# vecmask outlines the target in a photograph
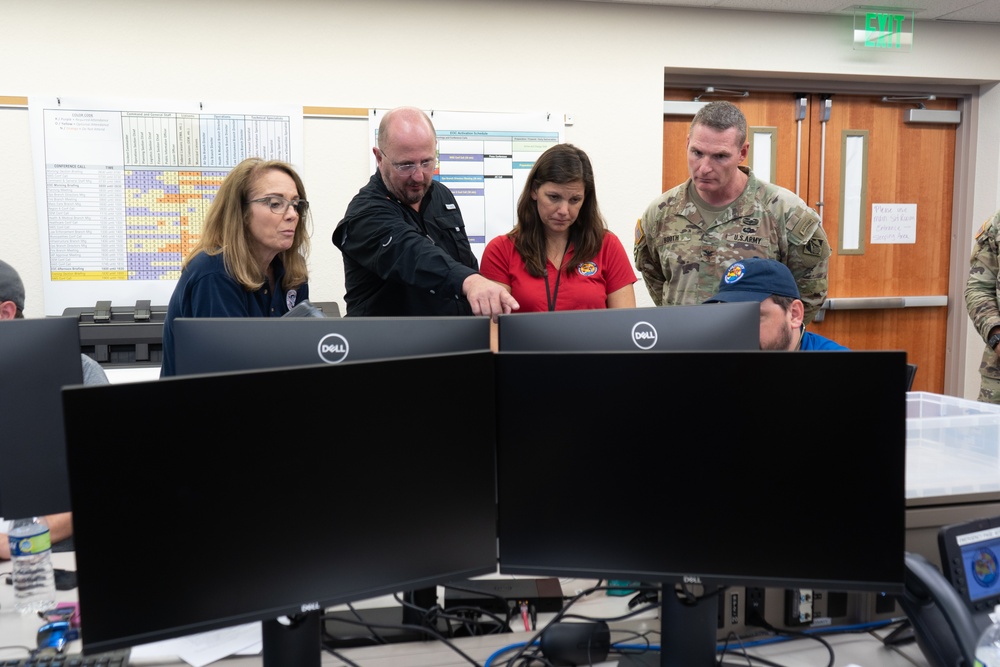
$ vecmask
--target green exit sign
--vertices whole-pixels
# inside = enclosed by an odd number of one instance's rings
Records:
[[[854,6],[854,17],[853,44],[855,49],[872,49],[894,51],[911,51],[913,42],[913,11],[897,8],[886,8],[866,6]]]

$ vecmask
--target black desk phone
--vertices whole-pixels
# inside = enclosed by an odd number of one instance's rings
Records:
[[[939,531],[938,540],[943,574],[957,591],[974,616],[987,615],[1000,603],[1000,517],[986,518],[944,527]]]
[[[993,622],[990,615],[1000,600],[1000,516],[946,526],[938,532],[938,544],[942,567],[941,571],[920,554],[905,553],[905,593],[897,599],[910,621],[918,644],[928,661],[935,667],[973,667],[975,646],[981,633]]]

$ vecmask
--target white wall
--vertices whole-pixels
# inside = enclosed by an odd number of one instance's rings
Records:
[[[424,108],[464,111],[550,111],[575,115],[564,136],[588,152],[595,166],[600,202],[612,228],[629,246],[636,217],[660,190],[664,67],[737,76],[764,76],[983,84],[977,142],[968,207],[975,221],[963,221],[958,243],[971,244],[971,230],[1000,206],[1000,139],[994,118],[1000,117],[1000,97],[991,84],[1000,80],[1000,26],[918,21],[912,53],[890,53],[852,50],[852,17],[686,9],[563,0],[435,0],[431,2],[344,0],[175,0],[169,3],[126,0],[48,0],[32,3],[0,0],[0,14],[6,27],[0,46],[0,96],[68,96],[229,100],[369,108],[413,104]],[[368,178],[367,120],[307,119],[305,127],[305,163],[302,173],[315,214],[310,287],[314,301],[343,300],[343,273],[340,256],[328,239],[348,202]],[[27,115],[24,109],[0,109],[0,145],[6,158],[0,166],[0,256],[20,268],[29,293],[27,315],[40,316],[44,312]],[[970,352],[958,373],[968,387],[979,383],[967,374],[983,348],[965,331]],[[652,305],[641,283],[636,286],[640,305]],[[952,308],[965,309],[961,294],[951,294]]]

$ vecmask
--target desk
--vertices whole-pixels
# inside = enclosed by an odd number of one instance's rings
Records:
[[[341,650],[344,657],[362,667],[467,667],[471,663],[439,641],[425,641],[346,649]],[[854,664],[863,667],[928,667],[928,663],[913,643],[895,649],[886,647],[872,634],[829,635],[826,640],[834,647],[837,667]],[[773,660],[787,667],[824,667],[828,662],[828,652],[816,640],[804,639],[750,648],[752,654]],[[13,610],[13,592],[11,586],[1,585],[0,590],[0,646],[21,645],[31,647],[35,646],[35,634],[42,621],[36,616],[22,616]],[[523,625],[515,624],[514,633],[453,639],[452,643],[480,665],[498,650],[527,640],[533,635],[524,631]],[[628,597],[613,597],[596,591],[573,606],[574,613],[595,618],[615,617],[626,613]],[[613,624],[613,630],[643,632],[659,630],[659,621],[655,613],[650,611],[637,618]],[[221,667],[261,667],[261,656],[230,657],[215,664]],[[185,664],[173,656],[132,662],[151,667],[176,667]],[[590,587],[594,581],[562,579],[563,590],[568,596]],[[53,562],[57,568],[75,569],[74,553],[54,553]],[[325,652],[321,663],[325,667],[345,666],[349,663]],[[611,665],[617,660],[620,667],[637,667],[642,663],[637,659],[612,656]],[[56,592],[58,602],[76,601],[76,590]],[[0,659],[24,657],[24,650],[0,650]],[[732,664],[747,663],[735,653],[727,653]],[[539,614],[539,626],[551,620],[553,614]],[[384,599],[359,603],[360,607],[384,603]],[[69,651],[80,651],[80,642],[72,642]],[[620,641],[624,635],[613,632],[612,641]],[[0,565],[0,572],[10,571],[8,562]]]
[[[469,662],[439,642],[414,642],[402,644],[346,649],[342,652],[345,658],[362,667],[469,667]],[[835,650],[835,667],[858,665],[862,667],[928,667],[928,663],[913,644],[897,650],[887,648],[869,634],[831,636],[828,640]],[[829,657],[826,649],[813,640],[796,640],[786,643],[751,649],[752,654],[770,659],[786,667],[826,667]],[[525,635],[512,635],[453,639],[453,644],[481,665],[498,650],[518,640],[524,641]],[[229,658],[216,664],[220,667],[260,667],[262,663],[260,656]],[[643,663],[633,659],[624,659],[613,656],[607,661],[613,666],[618,659],[618,667],[640,667]],[[342,667],[349,664],[325,652],[322,661],[323,667]],[[175,667],[182,664],[176,661],[142,662],[150,667]],[[727,653],[727,664],[747,664],[745,659],[733,653]]]

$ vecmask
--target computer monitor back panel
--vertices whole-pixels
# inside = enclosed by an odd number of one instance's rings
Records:
[[[496,568],[495,495],[493,354],[486,352],[172,378],[151,382],[64,391],[84,649],[103,650],[307,610],[488,573]],[[93,437],[93,414],[106,405],[115,405],[114,427]]]
[[[489,318],[483,317],[449,317],[403,318],[373,317],[369,318],[178,318],[173,323],[174,347],[177,375],[323,364],[419,355],[490,350]]]
[[[905,403],[904,352],[756,352],[633,353],[514,353],[498,355],[498,489],[500,571],[505,573],[676,582],[693,579],[711,584],[889,591],[902,588],[904,543]],[[558,483],[539,483],[538,471],[558,471]]]
[[[500,352],[590,351],[599,352],[625,351],[728,350],[759,350],[759,304],[755,302],[739,302],[679,306],[594,310],[560,311],[537,313],[516,313],[500,316],[498,324],[498,341]]]
[[[70,507],[60,389],[65,385],[79,385],[83,382],[78,324],[74,318],[66,317],[0,320],[0,517],[19,518],[68,511]],[[91,416],[90,432],[97,439],[111,425],[105,420],[106,410],[101,408]]]

